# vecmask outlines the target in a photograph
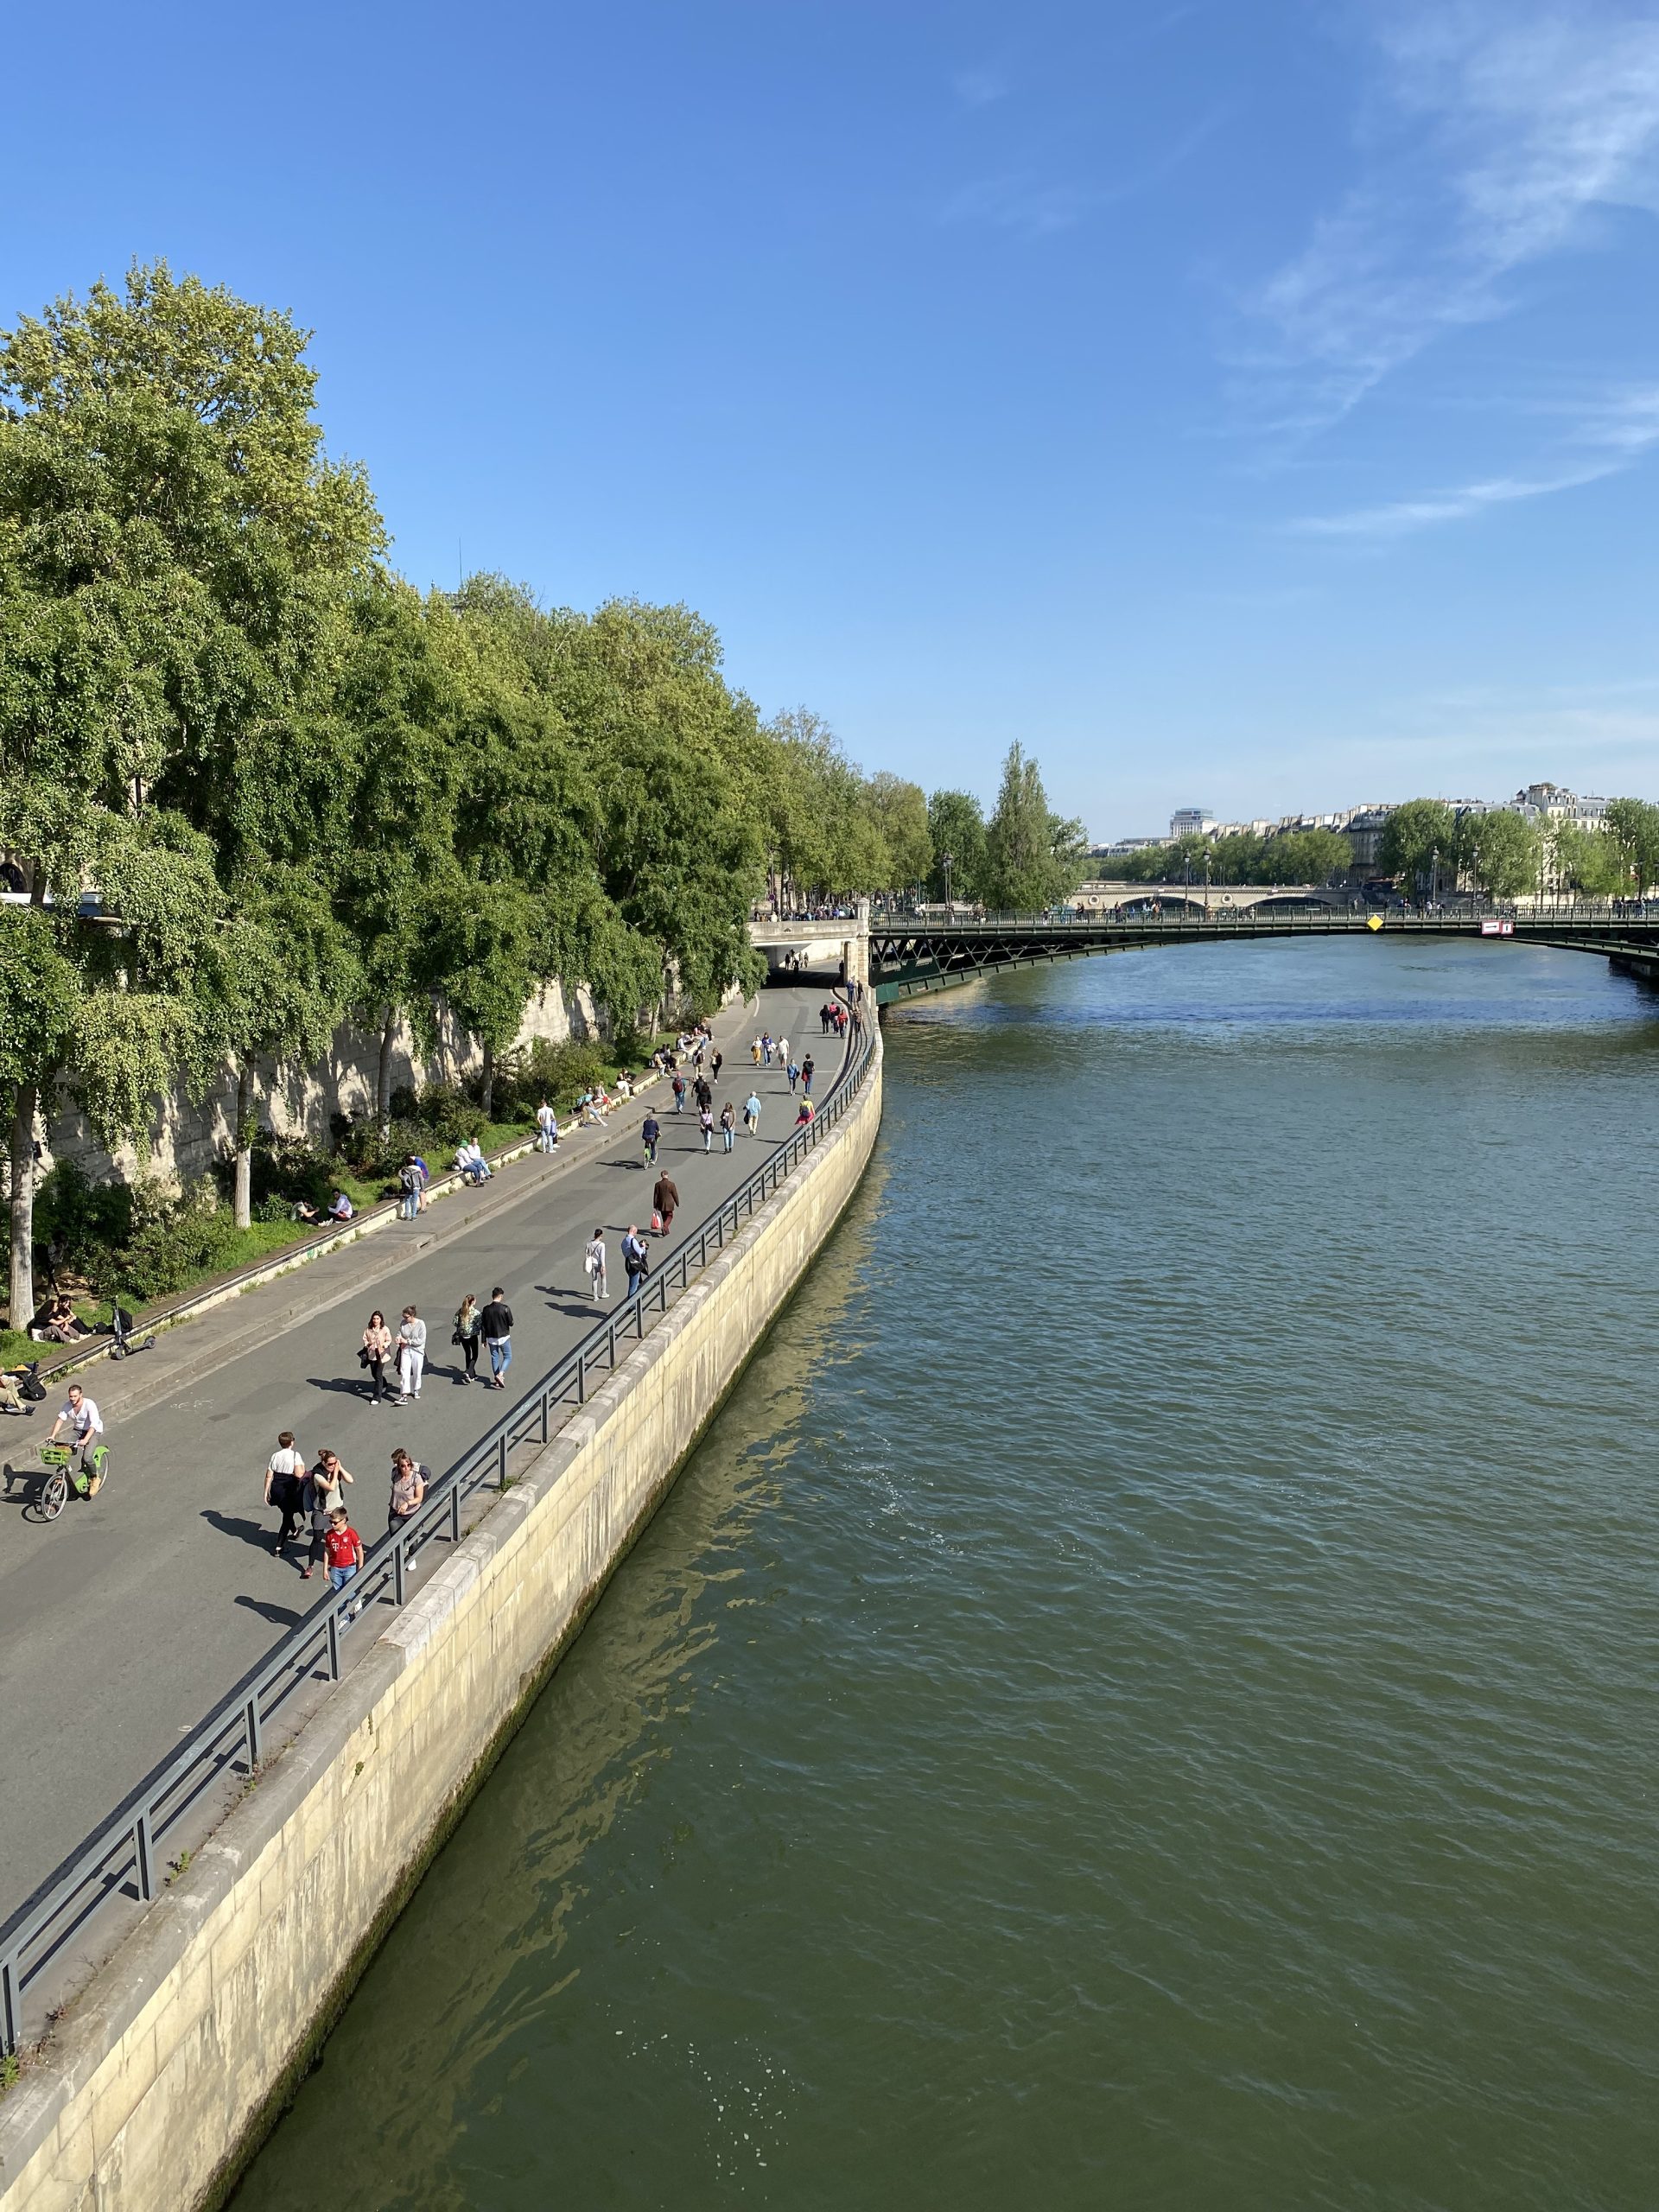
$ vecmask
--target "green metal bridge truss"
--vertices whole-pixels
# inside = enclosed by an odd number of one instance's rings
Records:
[[[1474,938],[1501,945],[1524,943],[1600,954],[1646,981],[1659,981],[1659,901],[1649,900],[1644,911],[1626,906],[1562,906],[1558,912],[1507,915],[1388,913],[1329,911],[1271,914],[1184,912],[1122,918],[993,917],[943,922],[901,916],[871,920],[870,985],[878,1005],[973,981],[980,975],[1082,957],[1168,945],[1328,937],[1399,936]]]

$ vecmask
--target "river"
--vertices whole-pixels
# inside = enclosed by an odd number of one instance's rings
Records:
[[[888,1023],[887,1121],[861,1194],[385,1946],[237,2198],[237,2212],[326,2200],[356,2212],[553,2212],[712,2205],[1261,2212],[1648,2212],[1659,2189],[1659,1998],[1654,1988],[1656,1489],[1649,1389],[1659,1002],[1592,957],[1510,946],[1380,941],[1180,948],[1026,973],[911,1005]]]

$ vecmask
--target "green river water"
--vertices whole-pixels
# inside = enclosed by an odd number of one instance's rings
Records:
[[[1509,946],[1387,941],[1183,948],[1014,976],[904,1008],[887,1027],[887,1111],[875,1162],[851,1211],[397,1925],[237,2198],[237,2212],[327,2202],[355,2212],[535,2212],[696,2205],[1261,2212],[1590,2212],[1659,2202],[1659,1997],[1654,1993],[1656,1485],[1650,1394],[1659,1003],[1592,957]]]

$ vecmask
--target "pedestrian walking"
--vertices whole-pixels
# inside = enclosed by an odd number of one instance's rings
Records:
[[[639,1294],[649,1272],[649,1254],[647,1243],[635,1225],[631,1223],[620,1245],[627,1281],[627,1295],[631,1298]]]
[[[827,1036],[830,1032],[831,1015],[828,1002],[820,1006],[819,1014],[821,1027],[821,1033]]]
[[[395,1402],[403,1405],[420,1398],[427,1342],[427,1326],[412,1304],[403,1310],[397,1343],[397,1364],[401,1389],[400,1398]]]
[[[712,1079],[715,1083],[718,1083],[723,1062],[723,1055],[717,1050],[713,1053],[710,1065]]]
[[[648,1113],[643,1123],[641,1131],[646,1165],[655,1167],[661,1133],[660,1125],[653,1113]]]
[[[461,1379],[462,1385],[469,1385],[475,1380],[482,1326],[481,1311],[474,1294],[468,1293],[455,1314],[452,1342],[462,1351],[464,1370]]]
[[[677,1071],[672,1078],[671,1088],[674,1099],[674,1110],[677,1114],[683,1110],[687,1086],[683,1077]]]
[[[356,1577],[364,1564],[365,1554],[360,1535],[350,1524],[345,1507],[340,1507],[330,1516],[328,1529],[325,1537],[325,1551],[329,1582],[335,1592],[342,1591]],[[340,1623],[342,1630],[356,1618],[362,1607],[359,1600],[345,1608]]]
[[[420,1172],[415,1155],[407,1154],[399,1170],[398,1179],[400,1192],[400,1217],[412,1222],[418,1212],[421,1187]]]
[[[670,1234],[673,1219],[680,1202],[678,1189],[665,1168],[659,1175],[653,1188],[652,1199],[654,1211],[659,1217],[661,1224],[659,1233],[665,1237]]]
[[[787,1066],[786,1074],[791,1093],[793,1093],[801,1073],[801,1070],[798,1065],[792,1062]]]
[[[722,1108],[720,1118],[720,1125],[724,1152],[729,1154],[734,1149],[736,1111],[733,1103],[728,1100]]]
[[[309,1529],[309,1548],[301,1579],[312,1579],[315,1567],[325,1560],[325,1540],[334,1511],[345,1510],[344,1487],[353,1484],[355,1478],[344,1468],[333,1447],[324,1447],[319,1452],[318,1461],[305,1478],[302,1503]]]
[[[815,1117],[815,1109],[810,1097],[804,1096],[801,1100],[797,1117],[797,1128],[810,1126]]]
[[[585,1249],[583,1268],[590,1283],[590,1295],[597,1301],[607,1300],[607,1252],[602,1228],[596,1226]]]
[[[372,1403],[378,1406],[388,1395],[385,1375],[385,1363],[391,1357],[393,1338],[382,1313],[377,1309],[372,1313],[363,1333],[359,1356],[359,1363],[370,1374],[372,1384]]]
[[[776,1052],[778,1064],[781,1066],[787,1066],[789,1059],[789,1044],[787,1037],[780,1035],[777,1040]]]
[[[505,1374],[512,1357],[512,1339],[513,1316],[502,1288],[497,1286],[482,1313],[482,1332],[491,1366],[490,1386],[499,1389],[505,1389]]]
[[[761,1038],[757,1034],[752,1041],[751,1049],[752,1062],[756,1067],[761,1064]]]
[[[282,1516],[279,1531],[271,1550],[279,1557],[298,1532],[301,1522],[302,1479],[305,1471],[304,1455],[297,1449],[294,1433],[285,1430],[278,1433],[277,1446],[268,1460],[264,1492],[265,1503],[278,1510]]]
[[[773,1040],[769,1031],[762,1034],[762,1054],[764,1065],[771,1066],[772,1061],[773,1047]]]
[[[752,1090],[743,1109],[743,1118],[746,1128],[752,1136],[758,1136],[761,1103],[757,1091]]]
[[[810,1098],[815,1071],[815,1064],[810,1053],[801,1065],[800,1075],[803,1094]]]
[[[414,1516],[423,1500],[430,1477],[429,1468],[415,1461],[406,1449],[400,1446],[393,1451],[388,1513],[388,1534],[395,1533],[401,1524]]]
[[[714,1119],[709,1105],[704,1104],[699,1108],[699,1124],[702,1134],[705,1155],[711,1152],[714,1129]]]
[[[559,1141],[556,1113],[551,1103],[543,1098],[537,1111],[536,1121],[538,1133],[537,1139],[538,1148],[543,1153],[550,1153],[556,1150]]]
[[[700,1109],[712,1108],[713,1090],[707,1079],[699,1075],[693,1087],[693,1096]]]

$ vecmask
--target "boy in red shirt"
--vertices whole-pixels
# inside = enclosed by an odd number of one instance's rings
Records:
[[[346,1510],[342,1506],[333,1510],[324,1540],[327,1573],[331,1586],[338,1592],[357,1575],[365,1562],[365,1549],[359,1534],[350,1525]],[[341,1620],[342,1629],[356,1618],[359,1606],[354,1604],[344,1611]]]

